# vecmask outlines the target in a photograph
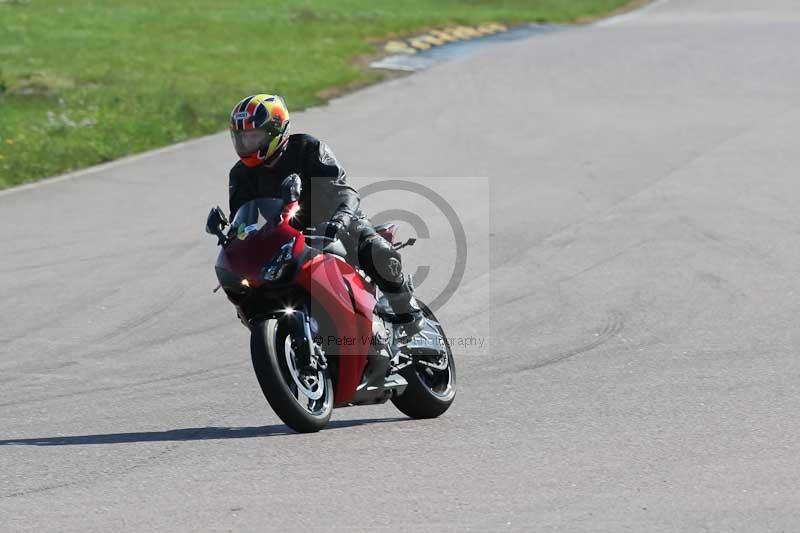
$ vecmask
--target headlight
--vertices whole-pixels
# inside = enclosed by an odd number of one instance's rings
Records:
[[[216,266],[216,271],[217,277],[221,286],[225,291],[229,295],[241,297],[247,294],[250,286],[249,281],[231,272]]]
[[[262,269],[261,276],[263,280],[272,282],[280,280],[285,273],[293,257],[293,250],[295,243],[295,237],[281,247],[273,259]]]

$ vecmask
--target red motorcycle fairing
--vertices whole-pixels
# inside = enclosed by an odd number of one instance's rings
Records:
[[[319,254],[303,265],[295,278],[297,283],[307,291],[312,301],[320,305],[335,327],[336,335],[332,341],[338,351],[338,373],[334,399],[334,404],[341,405],[352,402],[362,378],[371,344],[373,311],[377,302],[374,291],[351,265],[340,258],[327,254]]]
[[[216,267],[236,273],[247,279],[251,287],[257,287],[264,283],[261,279],[261,269],[271,261],[282,245],[294,238],[293,256],[297,256],[305,247],[305,239],[302,233],[288,224],[281,224],[269,228],[269,231],[258,231],[246,236],[245,240],[234,236],[231,241],[217,257]]]

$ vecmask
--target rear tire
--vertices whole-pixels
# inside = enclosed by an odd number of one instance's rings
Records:
[[[400,375],[405,378],[408,384],[403,394],[392,398],[393,404],[403,413],[411,418],[420,419],[436,418],[448,410],[456,395],[456,369],[451,349],[443,330],[434,315],[426,306],[422,306],[426,320],[431,320],[442,337],[448,360],[447,370],[438,371],[439,375],[432,370],[417,363],[412,364],[399,371]]]
[[[320,370],[316,390],[322,389],[320,399],[313,400],[305,396],[292,377],[293,370],[287,361],[286,340],[289,334],[286,327],[274,319],[253,323],[251,335],[251,354],[254,370],[263,393],[273,410],[287,426],[300,433],[316,432],[327,426],[333,407],[333,385],[328,369]],[[293,357],[290,351],[288,358]]]

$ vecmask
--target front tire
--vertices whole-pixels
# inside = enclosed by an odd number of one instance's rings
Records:
[[[253,324],[251,332],[251,354],[254,370],[263,393],[271,407],[285,424],[296,431],[302,433],[316,432],[327,426],[333,407],[333,385],[328,369],[319,370],[317,376],[303,376],[298,372],[295,356],[290,347],[291,341],[288,327],[276,320],[272,319]]]
[[[412,357],[413,363],[399,371],[400,375],[405,378],[408,384],[403,394],[392,399],[393,404],[403,413],[411,418],[420,419],[436,418],[448,410],[456,395],[456,368],[451,348],[441,326],[436,318],[427,306],[422,306],[426,324],[426,329],[430,328],[438,333],[441,337],[447,362],[446,367],[441,370],[437,370],[423,364],[416,357]]]

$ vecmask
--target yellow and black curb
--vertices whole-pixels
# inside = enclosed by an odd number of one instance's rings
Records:
[[[385,43],[384,50],[390,54],[415,54],[420,51],[454,42],[468,40],[507,31],[507,26],[494,22],[473,26],[454,26],[431,30],[429,32],[402,40],[392,40]]]
[[[386,42],[383,48],[387,56],[370,64],[372,68],[401,71],[416,71],[425,69],[452,58],[469,54],[481,47],[495,42],[516,40],[539,34],[561,29],[561,26],[542,24],[527,24],[509,27],[496,21],[473,26],[450,26],[432,30],[400,40],[396,39]]]

